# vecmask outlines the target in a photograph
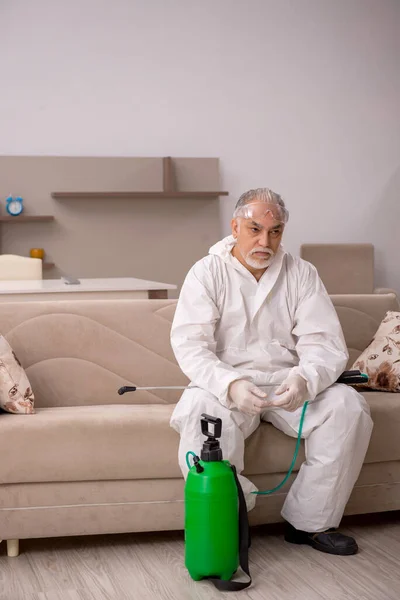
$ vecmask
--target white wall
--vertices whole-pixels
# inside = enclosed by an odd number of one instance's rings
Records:
[[[377,284],[395,287],[400,293],[399,247],[400,181],[400,2],[394,0],[156,0],[0,0],[1,43],[0,154],[183,156],[220,156],[223,188],[232,192],[229,199],[222,200],[223,233],[227,233],[231,210],[236,197],[247,188],[267,185],[284,195],[291,213],[291,221],[286,234],[286,247],[296,253],[301,242],[373,242],[377,250]]]

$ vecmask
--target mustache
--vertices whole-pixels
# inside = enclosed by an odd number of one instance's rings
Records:
[[[250,255],[252,255],[258,252],[262,252],[267,254],[270,256],[274,256],[275,253],[269,248],[254,248],[250,253]]]

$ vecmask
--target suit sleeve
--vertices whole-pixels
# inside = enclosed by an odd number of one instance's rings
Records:
[[[349,357],[341,326],[336,311],[322,282],[314,266],[304,262],[300,267],[299,297],[295,315],[294,328],[292,332],[296,340],[296,350],[299,357],[299,365],[293,368],[291,372],[301,375],[307,382],[309,400],[313,400],[321,392],[334,383],[346,367]]]
[[[243,377],[232,366],[219,360],[216,354],[215,328],[220,316],[217,305],[216,276],[213,277],[207,259],[195,264],[187,275],[181,290],[171,330],[171,344],[178,363],[181,369],[194,384],[206,390],[217,397],[224,406],[231,407],[231,403],[227,396],[228,388],[230,383]]]

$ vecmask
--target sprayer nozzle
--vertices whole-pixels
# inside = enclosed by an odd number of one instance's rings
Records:
[[[204,466],[203,468],[200,464],[200,458],[196,455],[193,460],[194,465],[197,473],[200,473],[204,471]]]

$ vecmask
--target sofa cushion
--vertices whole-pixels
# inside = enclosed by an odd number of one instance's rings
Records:
[[[37,409],[37,414],[26,420],[16,419],[11,415],[5,414],[0,417],[0,456],[8,458],[0,462],[0,483],[14,483],[63,481],[151,479],[181,477],[177,459],[179,435],[169,427],[169,420],[174,408],[170,405],[137,406],[127,405],[64,407]],[[386,394],[382,392],[365,392],[375,425],[366,459],[368,463],[400,460],[400,447],[398,440],[400,425],[400,394]],[[263,423],[246,442],[245,473],[251,475],[286,472],[292,460],[296,440],[285,435],[269,424]],[[303,444],[296,468],[304,461]]]
[[[19,414],[30,414],[34,413],[34,395],[28,378],[20,362],[6,339],[0,335],[0,408],[10,413]]]
[[[177,462],[178,434],[168,426],[173,406],[163,405],[142,406],[126,405],[108,405],[101,406],[57,407],[38,409],[30,419],[17,419],[11,415],[5,414],[0,416],[0,456],[8,459],[0,461],[0,484],[7,483],[134,479],[148,479],[161,477],[180,477],[180,471]]]
[[[400,312],[388,311],[385,317],[379,327],[372,341],[369,345],[354,363],[353,368],[358,369],[367,374],[369,378],[368,383],[357,387],[365,387],[373,389],[394,392],[400,392]]]
[[[370,463],[395,461],[400,460],[400,446],[399,442],[400,422],[400,393],[391,393],[376,391],[361,392],[367,400],[371,409],[371,416],[374,423],[374,427],[370,443],[365,462]]]

